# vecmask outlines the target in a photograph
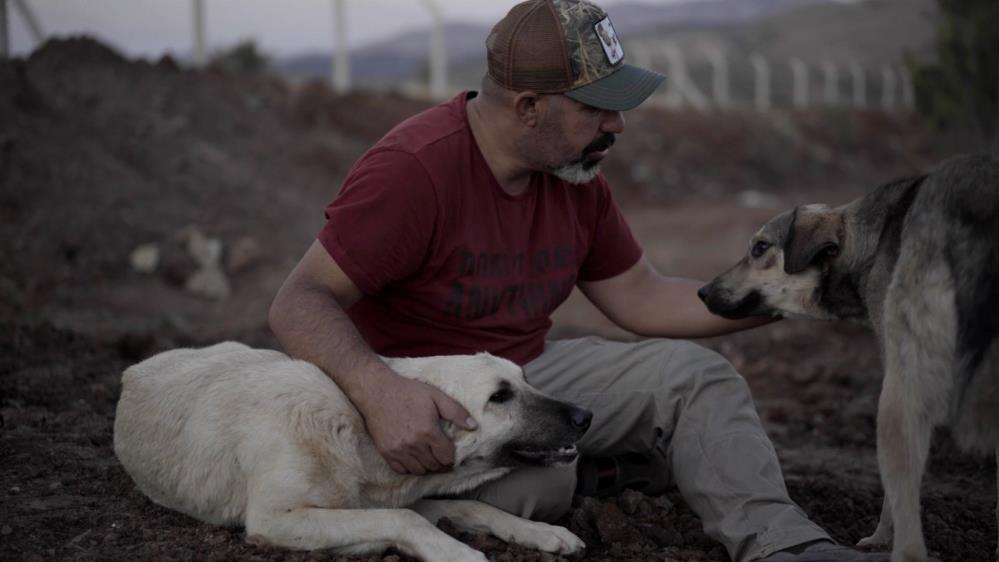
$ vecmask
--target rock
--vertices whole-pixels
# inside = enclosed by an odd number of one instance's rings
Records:
[[[212,300],[224,300],[229,296],[230,290],[230,286],[226,276],[218,266],[204,267],[188,278],[185,284],[185,289],[190,293],[200,297]]]
[[[188,225],[177,232],[176,238],[183,243],[184,243],[189,254],[201,268],[208,268],[220,264],[223,246],[220,239],[208,237],[197,225]]]
[[[644,494],[635,490],[626,489],[618,499],[618,506],[626,513],[630,515],[635,513],[639,505],[645,498]]]
[[[232,275],[240,273],[250,269],[259,262],[262,252],[259,243],[252,237],[248,236],[244,236],[235,241],[226,252],[225,259],[225,269],[228,274]]]
[[[642,538],[638,531],[630,526],[629,518],[625,516],[619,508],[612,503],[604,502],[594,511],[594,526],[602,544],[609,545],[616,543],[627,544],[641,542]]]
[[[671,500],[667,496],[663,495],[657,497],[652,500],[655,505],[667,513],[672,512],[675,506]]]
[[[132,251],[129,258],[131,266],[136,272],[146,274],[153,273],[156,269],[159,263],[160,257],[160,251],[158,245],[154,243],[147,243],[138,246]]]

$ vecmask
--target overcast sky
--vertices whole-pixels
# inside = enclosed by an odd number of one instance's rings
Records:
[[[191,0],[25,0],[36,14],[45,33],[51,35],[90,33],[129,55],[153,58],[166,52],[185,54],[191,51]],[[209,48],[230,46],[245,38],[253,38],[264,51],[279,56],[315,50],[331,50],[333,42],[332,1],[328,0],[205,0]],[[425,27],[431,22],[423,0],[347,0],[348,43],[352,48],[376,42],[406,29]],[[465,21],[490,24],[501,18],[518,0],[437,0],[449,22]],[[8,2],[12,50],[21,56],[36,47],[19,13],[12,2]],[[668,4],[678,0],[643,0],[648,4]],[[610,6],[623,0],[601,0],[600,5]]]

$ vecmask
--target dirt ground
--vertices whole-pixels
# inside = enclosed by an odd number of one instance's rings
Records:
[[[390,94],[335,95],[319,84],[292,86],[266,77],[180,70],[172,61],[127,61],[94,40],[79,39],[49,43],[29,58],[0,64],[0,560],[307,560],[332,558],[327,552],[295,553],[246,544],[242,530],[214,527],[155,506],[137,491],[112,454],[112,424],[122,368],[160,350],[232,339],[259,346],[277,347],[266,323],[266,309],[278,285],[322,225],[322,210],[354,159],[393,124],[428,104]],[[777,211],[805,201],[844,202],[876,184],[929,166],[948,152],[917,119],[867,112],[775,113],[763,116],[735,111],[719,114],[668,112],[652,107],[634,112],[605,169],[630,221],[651,260],[666,273],[708,279],[740,256],[752,231]],[[724,354],[748,380],[766,428],[776,445],[791,496],[838,540],[851,544],[874,530],[882,499],[873,443],[880,370],[875,342],[864,326],[784,320],[761,329],[703,342]],[[725,561],[728,555],[701,530],[700,522],[675,491],[656,498],[635,492],[603,500],[580,498],[563,523],[587,542],[586,560]],[[948,562],[993,560],[996,536],[994,460],[960,454],[943,430],[936,435],[923,490],[923,519],[930,552]],[[192,223],[223,242],[230,255],[240,239],[250,239],[257,252],[229,271],[230,293],[225,300],[204,300],[181,286],[192,265],[183,252],[169,253],[178,231]],[[576,293],[556,314],[553,338],[592,333],[627,339]],[[555,559],[488,537],[455,533],[445,521],[442,526],[498,561]],[[128,263],[133,248],[152,241],[164,247],[163,265],[153,274],[137,273]],[[369,560],[405,560],[391,551]]]

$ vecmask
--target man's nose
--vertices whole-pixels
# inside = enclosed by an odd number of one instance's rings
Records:
[[[619,134],[623,132],[625,122],[623,113],[619,111],[608,111],[605,111],[604,119],[602,123],[601,131],[607,133]]]

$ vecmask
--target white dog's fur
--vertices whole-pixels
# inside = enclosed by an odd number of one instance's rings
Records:
[[[202,349],[180,349],[162,353],[125,370],[114,430],[115,453],[141,490],[156,503],[217,525],[245,525],[248,539],[296,549],[334,548],[339,553],[376,553],[390,546],[425,560],[486,560],[481,554],[438,530],[433,523],[445,515],[461,528],[488,532],[503,539],[550,552],[568,554],[583,550],[584,542],[564,528],[521,519],[480,502],[460,500],[425,500],[426,496],[461,493],[504,475],[511,468],[494,466],[501,449],[522,428],[523,399],[500,404],[489,402],[499,383],[520,395],[553,404],[526,384],[519,366],[488,354],[412,359],[385,359],[394,371],[438,387],[468,408],[480,428],[468,432],[445,424],[445,431],[456,443],[454,471],[422,476],[398,475],[385,463],[365,431],[362,418],[339,388],[318,367],[271,350],[259,350],[229,342]]]

